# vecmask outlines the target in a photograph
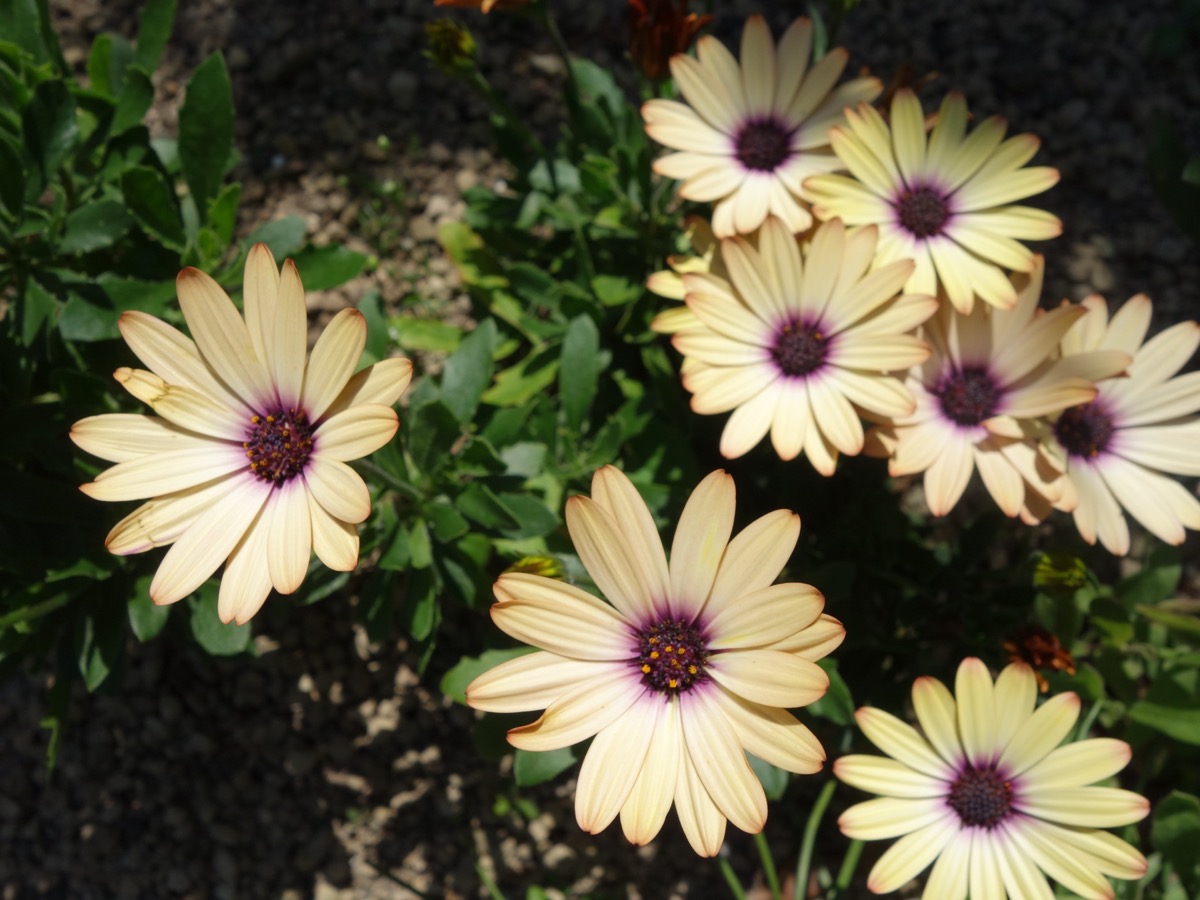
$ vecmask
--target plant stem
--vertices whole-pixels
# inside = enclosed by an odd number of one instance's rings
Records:
[[[811,811],[806,824],[796,871],[796,878],[793,896],[794,900],[804,900],[811,870],[812,860],[816,837],[819,825],[835,791],[837,782],[831,778],[823,787]]]
[[[1086,738],[1099,715],[1103,707],[1104,701],[1101,699],[1094,702],[1087,715],[1079,724],[1076,736],[1076,740],[1081,740]]]
[[[505,900],[504,896],[494,881],[483,866],[481,862],[477,861],[475,867],[478,875],[481,881],[486,888],[490,897],[494,900]]]
[[[557,25],[548,3],[543,2],[536,4],[535,13],[550,37],[564,65],[564,73],[566,77],[568,97],[577,102],[579,98],[578,89],[571,64],[571,58],[569,49]]]
[[[861,840],[855,839],[850,843],[835,882],[836,891],[839,893],[848,887],[852,879],[863,850],[865,843]]]
[[[63,593],[37,604],[17,609],[0,618],[0,629],[41,617],[67,604],[73,599],[73,595],[69,593]]]
[[[718,856],[718,863],[725,880],[736,900],[746,900],[746,894],[733,870],[731,865],[725,856]]]
[[[764,872],[773,900],[783,900],[777,871],[768,843],[762,831],[754,834],[754,840],[757,847]]]
[[[395,477],[378,465],[368,460],[359,460],[358,464],[380,478],[390,488],[412,499],[423,500],[425,495],[415,487],[407,482]]]

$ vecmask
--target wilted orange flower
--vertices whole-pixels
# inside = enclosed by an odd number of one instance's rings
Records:
[[[686,52],[700,31],[714,19],[713,15],[686,12],[689,0],[629,0],[627,12],[629,25],[630,53],[632,59],[646,77],[654,81],[661,81],[669,75],[669,61],[672,55]]]
[[[1024,662],[1033,668],[1040,692],[1045,693],[1049,690],[1049,683],[1040,670],[1063,672],[1073,676],[1077,671],[1073,655],[1062,646],[1058,636],[1039,625],[1030,623],[1022,626],[1004,641],[1003,647],[1012,662]]]
[[[528,5],[531,0],[434,0],[434,7],[447,6],[479,9],[485,14],[495,9],[501,11],[516,9]]]

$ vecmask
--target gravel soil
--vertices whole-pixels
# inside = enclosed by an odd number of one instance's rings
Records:
[[[533,885],[552,886],[551,896],[642,897],[727,897],[716,864],[696,861],[673,821],[649,848],[630,849],[615,827],[596,837],[581,834],[574,822],[570,777],[531,791],[514,790],[509,760],[482,762],[469,737],[474,715],[440,696],[435,673],[419,676],[403,642],[371,644],[352,621],[352,595],[306,607],[275,599],[256,621],[257,657],[210,659],[177,635],[129,648],[117,692],[88,696],[77,686],[56,772],[45,774],[44,681],[28,676],[0,685],[0,898],[487,897],[477,866],[514,898]],[[484,105],[436,71],[421,57],[423,23],[436,15],[429,0],[355,0],[345,3],[184,0],[161,73],[151,124],[157,133],[171,134],[187,75],[208,53],[222,49],[232,71],[244,192],[241,232],[279,215],[303,214],[314,241],[344,243],[378,257],[378,264],[348,287],[309,299],[315,321],[376,288],[393,309],[417,315],[458,315],[466,306],[454,272],[436,244],[436,227],[461,215],[463,190],[504,178],[506,170],[491,154]],[[1005,115],[1014,132],[1033,131],[1044,141],[1036,162],[1059,167],[1063,183],[1033,202],[1053,210],[1066,223],[1063,237],[1043,246],[1048,262],[1047,302],[1101,291],[1114,303],[1143,290],[1157,302],[1156,328],[1197,314],[1200,259],[1151,192],[1146,159],[1152,119],[1163,114],[1200,150],[1200,73],[1187,65],[1188,49],[1172,57],[1155,50],[1170,27],[1194,47],[1176,0],[1045,0],[1028,4],[1003,0],[864,0],[842,29],[853,67],[867,66],[886,80],[904,63],[939,76],[924,94],[930,109],[947,88],[962,89],[975,116]],[[549,43],[513,17],[461,13],[483,44],[483,68],[516,108],[552,131],[562,75]],[[601,63],[624,68],[623,2],[561,2],[560,24],[571,48]],[[135,32],[136,0],[53,0],[54,19],[72,63],[82,71],[87,46],[98,31]],[[772,814],[777,857],[791,866],[809,792],[795,784]],[[728,852],[744,883],[757,878],[750,839],[731,830]],[[731,42],[751,4],[718,2],[717,34]],[[777,32],[799,4],[769,5]]]

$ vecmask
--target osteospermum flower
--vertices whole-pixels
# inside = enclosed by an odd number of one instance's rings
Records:
[[[868,454],[889,457],[889,474],[899,476],[924,472],[925,499],[934,515],[945,515],[956,505],[976,468],[991,496],[1006,515],[1015,516],[1021,512],[1029,489],[1053,502],[1061,496],[1061,471],[1035,441],[1037,418],[1093,399],[1097,393],[1094,381],[1120,372],[1128,363],[1129,355],[1116,349],[1099,349],[1058,360],[1056,345],[1073,323],[1087,312],[1086,307],[1066,305],[1048,312],[1037,309],[1045,265],[1039,254],[1030,273],[1013,276],[1019,302],[1010,309],[992,309],[979,305],[967,316],[945,304],[922,330],[934,351],[924,364],[911,370],[906,383],[916,401],[916,410],[873,429],[867,441]]]
[[[370,513],[367,485],[345,462],[370,454],[391,439],[399,425],[393,405],[411,380],[411,363],[405,359],[388,359],[354,374],[365,344],[366,322],[358,310],[343,310],[332,319],[306,360],[307,317],[300,275],[290,259],[280,273],[265,244],[252,248],[245,267],[244,320],[217,282],[195,268],[185,268],[177,278],[178,296],[192,339],[157,318],[141,312],[125,312],[118,323],[124,339],[150,370],[118,368],[115,379],[159,416],[105,414],[76,422],[70,436],[83,450],[116,464],[80,488],[92,498],[109,501],[150,499],[114,527],[105,541],[109,551],[124,556],[171,544],[150,585],[150,596],[157,605],[177,602],[199,586],[227,560],[218,598],[221,620],[245,622],[261,607],[272,587],[284,595],[298,589],[313,551],[330,568],[349,571],[357,563],[358,537],[354,526]]]
[[[672,341],[685,358],[682,374],[684,386],[693,393],[692,409],[704,415],[734,410],[721,436],[721,453],[730,459],[750,451],[769,431],[774,449],[785,461],[803,452],[821,474],[832,475],[839,452],[854,456],[863,448],[864,434],[856,406],[882,416],[902,416],[914,410],[913,399],[899,378],[890,374],[926,360],[930,347],[909,332],[931,316],[937,307],[934,297],[897,294],[911,272],[912,262],[901,260],[864,275],[875,251],[876,229],[867,227],[849,236],[838,219],[819,227],[805,255],[786,226],[771,217],[760,231],[757,249],[742,237],[722,240],[721,252],[730,280],[699,272],[682,275],[688,307],[702,326],[678,331]]]
[[[948,94],[927,141],[924,116],[915,94],[908,88],[897,91],[891,106],[890,126],[876,110],[864,104],[846,113],[847,125],[831,130],[831,145],[853,177],[831,174],[818,175],[805,182],[818,218],[840,217],[850,226],[874,224],[881,228],[877,265],[908,257],[917,263],[906,289],[911,292],[936,294],[939,283],[959,312],[970,313],[976,295],[989,304],[1006,309],[1016,303],[1016,294],[1002,269],[1030,272],[1034,255],[1019,240],[1045,240],[1061,234],[1061,221],[1050,213],[1030,207],[1012,205],[1014,201],[1045,191],[1059,181],[1058,171],[1047,167],[1022,168],[1040,146],[1034,134],[1022,134],[1004,140],[1006,122],[994,115],[964,138],[968,109],[958,93]]]
[[[815,588],[800,583],[771,584],[793,552],[800,530],[799,517],[783,509],[763,516],[730,540],[735,508],[734,481],[720,470],[707,476],[688,499],[674,537],[669,565],[650,512],[629,480],[618,470],[609,466],[595,473],[591,497],[572,497],[566,505],[566,523],[579,556],[608,603],[566,583],[528,574],[505,574],[496,582],[492,618],[504,632],[541,650],[504,663],[474,680],[465,693],[471,706],[496,713],[546,709],[538,720],[507,733],[511,745],[535,752],[562,748],[595,736],[581,766],[576,791],[576,815],[582,829],[594,833],[605,829],[618,814],[627,839],[639,845],[656,837],[673,802],[690,845],[701,855],[715,856],[723,842],[727,819],[746,832],[759,832],[766,819],[766,797],[746,758],[746,752],[794,773],[810,773],[821,769],[825,753],[813,735],[786,708],[807,705],[825,694],[829,680],[815,662],[840,644],[845,632],[838,621],[822,614],[823,598]]]
[[[680,196],[697,201],[714,201],[713,230],[720,237],[754,231],[770,213],[780,217],[793,232],[803,231],[812,224],[803,183],[808,176],[844,168],[829,148],[829,129],[843,119],[843,108],[876,98],[883,88],[877,78],[858,78],[834,88],[846,65],[847,51],[835,48],[809,67],[813,29],[808,18],[797,19],[783,35],[777,48],[762,16],[748,18],[742,35],[740,64],[718,40],[708,35],[697,40],[697,60],[680,54],[671,59],[671,72],[687,104],[665,99],[649,100],[642,108],[647,133],[657,142],[678,151],[658,159],[653,165],[657,173],[681,180]]]
[[[1082,301],[1089,313],[1064,336],[1061,347],[1064,358],[1104,349],[1132,355],[1127,377],[1103,380],[1093,401],[1064,410],[1053,423],[1053,452],[1066,474],[1060,508],[1072,511],[1077,528],[1088,544],[1100,541],[1112,554],[1123,555],[1129,551],[1129,530],[1122,508],[1153,534],[1168,544],[1182,544],[1186,529],[1200,529],[1200,501],[1170,475],[1200,476],[1200,371],[1176,375],[1200,346],[1200,324],[1188,321],[1173,326],[1143,344],[1152,314],[1152,302],[1143,294],[1129,299],[1109,322],[1105,300],[1095,295]]]
[[[1145,874],[1148,862],[1135,848],[1101,829],[1131,824],[1147,816],[1150,803],[1135,792],[1093,785],[1121,771],[1132,756],[1128,743],[1101,737],[1060,745],[1076,724],[1081,702],[1074,692],[1055,696],[1036,709],[1037,679],[1024,663],[1010,664],[994,682],[983,662],[969,657],[958,668],[954,696],[940,681],[927,677],[916,679],[912,694],[921,733],[885,711],[865,707],[855,717],[865,735],[891,758],[852,754],[835,761],[834,772],[841,781],[882,797],[852,806],[838,820],[844,835],[863,840],[901,838],[880,857],[868,876],[868,888],[875,893],[893,892],[934,863],[922,896],[928,900],[962,900],[969,897],[1023,900],[1053,897],[1046,875],[1088,900],[1111,900],[1114,892],[1106,876],[1133,880]]]

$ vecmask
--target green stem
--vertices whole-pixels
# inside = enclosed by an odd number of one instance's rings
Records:
[[[0,617],[0,631],[13,625],[41,617],[68,604],[74,596],[69,593],[63,593],[37,604],[19,609]]]
[[[725,880],[736,900],[746,900],[746,894],[733,870],[731,865],[726,857],[722,855],[718,857],[718,863]]]
[[[777,870],[769,846],[764,834],[760,831],[754,835],[754,840],[757,847],[764,872],[773,900],[783,900]]]
[[[505,900],[503,893],[499,890],[498,886],[485,869],[481,862],[477,861],[475,867],[478,875],[481,881],[487,890],[490,897],[494,900]]]
[[[357,465],[366,469],[381,480],[390,488],[412,499],[423,500],[425,495],[414,486],[392,475],[375,463],[368,460],[359,460]]]
[[[1080,723],[1076,735],[1076,740],[1081,740],[1087,737],[1091,730],[1103,707],[1103,699],[1094,702],[1087,715]]]
[[[568,97],[576,101],[579,97],[578,89],[571,64],[571,57],[569,49],[557,25],[548,3],[543,2],[536,5],[535,14],[544,27],[563,63],[567,84]]]
[[[796,878],[793,896],[795,900],[801,900],[805,897],[810,874],[816,837],[820,822],[830,802],[837,785],[836,780],[831,779],[826,782],[813,806],[806,824],[796,871]]]
[[[851,881],[864,848],[863,840],[856,839],[851,841],[836,879],[835,884],[837,891],[841,892],[848,888]]]

